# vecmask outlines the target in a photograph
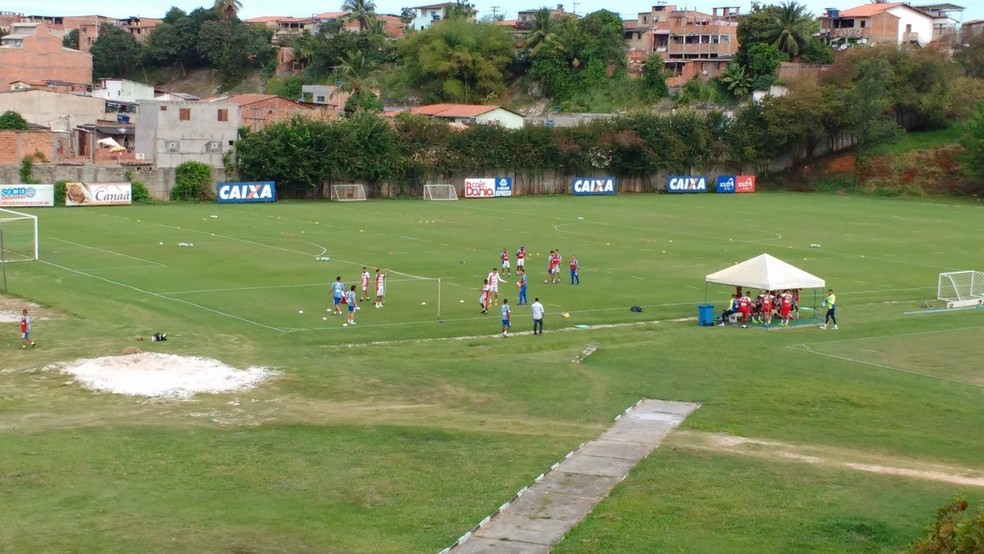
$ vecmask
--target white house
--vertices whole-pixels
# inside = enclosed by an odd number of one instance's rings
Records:
[[[153,86],[124,79],[102,79],[101,86],[92,90],[91,96],[113,101],[135,103],[141,100],[153,100],[155,97],[155,90]]]
[[[411,108],[410,113],[461,124],[478,124],[497,125],[511,129],[523,128],[525,121],[524,116],[499,106],[460,104],[433,104]]]
[[[454,3],[447,2],[443,3],[423,6],[411,7],[414,15],[414,19],[411,23],[411,28],[418,30],[423,30],[429,27],[433,23],[446,19],[447,11],[449,7]]]

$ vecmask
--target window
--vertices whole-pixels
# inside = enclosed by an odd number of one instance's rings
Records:
[[[189,121],[191,118],[191,108],[179,108],[179,120],[184,121]]]
[[[220,122],[227,122],[228,120],[228,110],[226,109],[218,109],[217,112],[217,120]]]
[[[316,102],[319,103],[325,103],[325,96],[318,95],[317,97],[316,95]]]
[[[167,106],[165,105],[161,105],[160,107],[160,111],[167,111]]]

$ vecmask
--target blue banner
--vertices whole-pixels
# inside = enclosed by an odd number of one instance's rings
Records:
[[[716,193],[736,193],[735,185],[736,181],[736,176],[733,175],[717,176],[716,189]]]
[[[576,177],[572,179],[572,195],[612,195],[616,194],[616,179],[613,177]]]
[[[275,181],[264,181],[262,182],[221,182],[217,184],[217,203],[243,203],[276,202],[276,196]]]
[[[494,188],[494,197],[507,197],[512,196],[512,178],[496,178]]]
[[[669,176],[667,183],[667,192],[672,193],[702,193],[707,192],[707,188],[706,184],[707,178],[702,176]]]

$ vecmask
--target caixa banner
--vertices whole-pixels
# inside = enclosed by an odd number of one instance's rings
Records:
[[[217,184],[217,203],[251,203],[272,202],[276,201],[275,181],[264,181],[262,182],[221,182]]]
[[[702,193],[707,192],[707,178],[703,176],[669,176],[667,183],[667,192],[672,193]]]
[[[616,179],[613,177],[575,177],[572,181],[572,195],[612,195],[616,194]]]
[[[756,180],[755,175],[726,175],[724,176],[718,176],[716,186],[716,193],[754,193]]]
[[[500,178],[465,178],[464,190],[466,198],[482,198],[505,197],[512,196],[512,178],[498,177]]]

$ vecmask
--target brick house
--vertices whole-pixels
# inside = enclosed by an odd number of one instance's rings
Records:
[[[243,94],[209,100],[211,102],[221,102],[234,103],[239,106],[240,126],[255,131],[262,129],[270,124],[286,120],[295,115],[299,115],[303,117],[308,117],[314,114],[316,108],[301,103],[274,95],[262,94]]]
[[[640,75],[643,61],[652,53],[660,55],[670,76],[666,79],[669,86],[680,86],[695,77],[707,79],[717,76],[734,57],[738,49],[737,31],[739,18],[739,7],[714,7],[711,14],[690,10],[680,10],[670,5],[655,5],[647,12],[640,12],[635,20],[625,21],[623,25],[630,74]]]
[[[137,157],[153,162],[157,167],[172,168],[188,161],[202,162],[218,168],[224,167],[225,155],[234,149],[240,122],[239,105],[231,102],[173,102],[152,100],[138,102],[140,117],[136,125],[135,150]]]
[[[92,83],[92,56],[87,53],[62,47],[62,38],[51,32],[45,24],[29,23],[13,23],[11,27],[11,33],[0,40],[0,83],[8,84],[14,81],[35,81],[54,80],[78,83]]]
[[[13,165],[21,163],[24,157],[33,154],[39,155],[43,161],[55,163],[72,158],[71,145],[71,140],[68,134],[42,130],[17,131],[11,130],[0,130],[0,165]]]
[[[890,3],[867,4],[845,10],[829,9],[820,19],[820,32],[833,46],[857,43],[909,45],[919,47],[928,47],[934,38],[934,16],[904,3]]]

